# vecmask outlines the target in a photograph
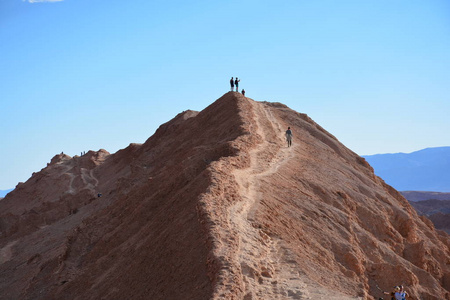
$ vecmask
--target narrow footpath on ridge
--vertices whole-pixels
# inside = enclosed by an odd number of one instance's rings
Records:
[[[273,175],[278,169],[289,161],[294,155],[293,149],[295,145],[289,149],[284,139],[284,130],[267,105],[250,100],[252,105],[257,128],[253,128],[253,134],[259,135],[260,143],[250,151],[250,167],[245,169],[237,169],[234,173],[243,201],[238,202],[230,209],[230,223],[235,227],[235,231],[239,233],[239,248],[237,260],[240,264],[245,286],[245,300],[256,299],[283,299],[287,296],[293,299],[302,299],[296,297],[301,292],[289,288],[287,283],[283,281],[280,271],[278,248],[278,242],[270,237],[254,225],[253,215],[261,197],[259,189],[262,178]]]
[[[89,170],[85,168],[79,168],[79,173],[75,169],[72,163],[63,162],[65,163],[57,163],[61,165],[67,164],[62,172],[62,174],[67,176],[71,179],[69,181],[67,193],[71,194],[75,194],[77,192],[82,189],[88,189],[95,193],[97,187],[99,183],[98,179],[95,177],[93,169]],[[78,178],[76,177],[80,177],[79,180],[84,184],[84,188],[77,189],[74,185],[74,181]]]

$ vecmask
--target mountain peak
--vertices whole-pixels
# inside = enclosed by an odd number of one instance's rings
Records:
[[[376,176],[366,161],[347,148],[305,114],[298,113],[279,103],[257,102],[238,93],[228,92],[201,112],[185,111],[163,125],[142,145],[134,144],[114,154],[91,152],[82,157],[60,158],[35,175],[0,202],[2,262],[0,287],[9,298],[37,299],[42,298],[65,298],[75,294],[84,299],[113,298],[187,299],[282,299],[286,298],[377,299],[382,296],[380,289],[388,290],[395,285],[404,284],[413,298],[448,299],[450,271],[449,235],[435,230],[429,220],[420,217],[399,193]],[[290,148],[285,141],[285,132],[289,126],[292,130],[293,142]]]

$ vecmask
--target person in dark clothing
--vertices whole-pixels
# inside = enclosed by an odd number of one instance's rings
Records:
[[[235,82],[234,80],[234,83],[236,87],[236,92],[238,92],[238,85],[240,81],[236,76]]]
[[[235,90],[234,89],[234,80],[232,76],[230,80],[231,91]]]
[[[243,96],[245,96],[245,90],[243,88],[242,91]]]
[[[292,136],[293,138],[292,131],[291,132],[290,127],[288,127],[288,129],[285,134],[286,136],[286,138],[288,145],[289,148],[292,144]]]

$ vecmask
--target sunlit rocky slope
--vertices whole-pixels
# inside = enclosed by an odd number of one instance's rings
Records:
[[[376,299],[395,285],[403,283],[414,299],[449,299],[450,279],[449,235],[436,231],[429,220],[419,216],[400,194],[377,177],[365,160],[348,149],[306,115],[298,113],[281,104],[257,102],[230,91],[201,112],[185,111],[163,125],[143,144],[134,144],[114,154],[102,150],[79,157],[56,155],[47,166],[0,201],[0,299],[324,299]],[[284,132],[290,126],[294,135],[293,147],[286,147]]]

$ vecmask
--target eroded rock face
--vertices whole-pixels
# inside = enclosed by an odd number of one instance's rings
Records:
[[[102,299],[320,299],[376,299],[395,285],[403,284],[413,298],[434,299],[449,299],[450,279],[449,236],[443,232],[436,232],[431,222],[419,216],[403,197],[374,174],[370,166],[307,116],[291,110],[282,104],[256,102],[237,93],[229,92],[201,112],[186,111],[164,124],[142,145],[134,144],[113,154],[91,151],[81,157],[55,156],[48,166],[20,185],[0,202],[0,290],[4,299]],[[290,125],[294,136],[292,148],[285,145],[284,132]]]
[[[420,215],[424,215],[430,220],[431,220],[435,228],[441,230],[445,231],[446,233],[450,233],[450,200],[441,200],[429,199],[431,200],[411,201],[410,203],[416,210]]]

